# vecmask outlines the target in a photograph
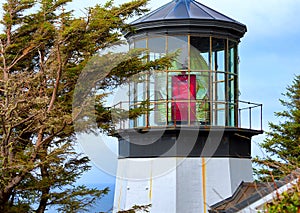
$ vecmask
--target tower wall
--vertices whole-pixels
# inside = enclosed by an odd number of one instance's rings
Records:
[[[121,112],[146,106],[149,110],[136,118],[125,120],[121,119],[117,125],[118,132],[115,136],[119,138],[119,155],[114,204],[114,212],[130,209],[133,205],[146,205],[151,204],[150,213],[205,213],[209,211],[209,206],[231,196],[242,181],[252,181],[251,152],[251,137],[263,132],[259,130],[253,130],[251,117],[253,109],[261,105],[239,101],[238,74],[238,43],[246,31],[246,26],[193,0],[179,0],[170,2],[147,15],[131,23],[136,30],[125,32],[125,37],[128,41],[131,48],[149,48],[149,62],[162,57],[167,53],[179,50],[178,56],[166,70],[154,70],[143,72],[135,79],[129,79],[128,100],[115,105]],[[243,117],[245,110],[249,115],[248,120]],[[241,124],[249,121],[250,126],[246,127]],[[250,105],[245,108],[243,104]]]
[[[243,181],[252,181],[252,169],[250,159],[228,158],[189,158],[167,157],[165,158],[131,158],[119,159],[118,164],[118,177],[116,181],[114,208],[114,212],[121,210],[129,209],[135,205],[146,205],[151,204],[150,213],[180,213],[184,212],[191,213],[208,212],[209,206],[232,195],[239,184]]]

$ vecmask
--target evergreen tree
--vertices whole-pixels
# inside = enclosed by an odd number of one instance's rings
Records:
[[[96,101],[97,106],[92,108],[92,114],[96,115],[97,126],[85,125],[80,131],[98,128],[108,131],[113,130],[109,108],[104,107],[103,100],[107,94],[100,95],[94,91],[114,88],[124,83],[127,78],[143,70],[147,70],[159,65],[168,65],[168,57],[149,63],[143,64],[144,59],[136,54],[108,54],[104,56],[99,56],[99,51],[121,41],[121,30],[132,30],[125,22],[130,16],[143,14],[147,0],[136,0],[117,6],[111,2],[86,9],[86,17],[74,17],[71,11],[66,11],[65,5],[72,0],[7,0],[3,5],[3,17],[0,23],[3,31],[0,35],[0,212],[43,212],[50,206],[55,206],[60,212],[76,212],[84,210],[98,198],[107,193],[108,189],[100,190],[75,185],[76,180],[89,169],[88,158],[75,152],[74,147],[75,139],[74,120],[88,121],[89,114],[82,115],[84,105],[73,103],[73,94],[80,94],[83,100],[97,96]],[[81,72],[90,63],[91,59],[98,61],[107,58],[106,63],[116,58],[123,58],[123,62],[118,64],[105,75],[95,74],[89,83],[92,91],[81,91],[79,87],[75,93],[75,88]]]
[[[284,95],[285,99],[281,99],[280,102],[286,109],[281,112],[277,112],[274,114],[280,118],[279,124],[271,123],[269,124],[270,130],[267,134],[268,137],[265,140],[260,146],[266,151],[267,155],[262,157],[257,157],[253,160],[259,166],[256,171],[259,176],[261,180],[269,181],[278,179],[286,175],[287,175],[300,166],[300,75],[296,75],[294,79],[292,85],[287,87],[287,91]]]
[[[280,194],[278,192],[277,194],[273,200],[269,202],[264,205],[265,212],[272,213],[299,213],[300,211],[300,189],[299,191],[300,183],[298,180],[292,187]]]

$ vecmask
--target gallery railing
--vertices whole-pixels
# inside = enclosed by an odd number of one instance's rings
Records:
[[[220,127],[232,127],[258,130],[262,131],[262,104],[243,101],[239,101],[235,103],[220,101],[198,100],[161,100],[157,101],[120,102],[111,107],[113,121],[117,130],[125,129],[144,128],[179,127],[204,127],[204,128],[213,126]]]

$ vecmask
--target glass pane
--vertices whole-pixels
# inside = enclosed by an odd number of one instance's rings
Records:
[[[182,124],[186,125],[191,123],[192,122],[196,121],[196,102],[194,101],[196,96],[196,75],[192,74],[188,75],[184,73],[179,73],[176,75],[171,75],[170,74],[169,79],[171,82],[171,89],[170,93],[172,102],[172,121],[177,124]]]
[[[133,104],[135,95],[134,91],[135,92],[134,86],[135,88],[135,83],[134,82],[130,82],[129,85],[129,104]]]
[[[210,103],[211,107],[211,118],[209,119],[211,119],[210,123],[212,124],[210,125],[216,125],[216,103],[214,102],[212,102]]]
[[[209,57],[210,39],[207,37],[199,37],[191,36],[190,39],[190,65],[191,70],[209,70]]]
[[[225,39],[213,38],[213,45],[212,43],[213,59],[212,63],[213,67],[213,70],[224,71],[225,71]]]
[[[134,119],[130,119],[129,124],[130,128],[135,128],[137,125],[137,118],[132,118]],[[134,109],[137,108],[135,101],[133,101],[131,105],[130,103],[130,109]]]
[[[134,47],[134,43],[132,39],[130,40],[129,40],[128,44],[129,42],[129,49],[133,49]]]
[[[229,41],[229,62],[228,60],[229,69],[228,71],[232,73],[236,73],[235,68],[235,62],[236,54],[235,56],[236,50],[236,43],[232,41]]]
[[[141,82],[143,83],[138,83],[136,88],[137,92],[136,99],[138,101],[145,101],[146,99],[146,94],[145,87],[146,89],[145,82]]]
[[[169,36],[168,39],[168,53],[173,53],[177,51],[178,51],[178,56],[172,63],[172,67],[168,69],[177,70],[187,70],[188,66],[188,37],[186,36]]]
[[[206,100],[198,100],[196,103],[196,108],[197,118],[198,124],[203,125],[208,125],[210,124],[209,119],[210,121],[209,112],[209,102]]]
[[[160,103],[151,104],[150,106],[150,109],[153,109],[150,111],[149,120],[149,125],[152,126],[165,126],[167,123],[167,107],[166,102],[162,102]]]
[[[152,111],[150,111],[150,119],[149,121],[151,126],[166,125],[167,123],[167,101],[166,103],[167,95],[167,87],[166,89],[167,81],[167,73],[163,71],[152,71],[149,80],[150,78],[149,84],[150,82],[150,91],[149,91],[152,108],[151,107]]]
[[[219,126],[225,126],[225,104],[219,104],[221,103],[217,104],[217,120],[216,125]]]
[[[129,126],[130,128],[134,128],[135,126],[135,120],[134,119],[130,119],[129,122]]]
[[[182,74],[182,72],[178,72],[172,71],[173,72],[168,72],[168,77],[167,79],[168,83],[167,81],[168,87],[168,97],[167,95],[168,100],[173,100],[172,93],[172,87],[173,83],[172,80],[173,76],[177,76]]]
[[[216,83],[215,81],[216,85],[215,96],[215,101],[225,101],[225,77],[224,75],[226,74],[218,72],[215,76],[216,76]]]
[[[134,99],[137,101],[146,101],[147,99],[147,82],[146,84],[147,75],[145,73],[141,73],[143,74],[136,75],[135,81],[136,79],[135,88],[135,95]]]
[[[166,52],[166,41],[165,43],[166,38],[164,37],[153,37],[148,39],[148,48],[150,51],[149,56],[149,60],[154,61],[152,60],[158,59],[164,56]]]
[[[149,79],[150,89],[149,93],[150,97],[149,96],[150,101],[155,101],[166,100],[167,98],[167,77],[167,73],[163,71],[152,71]]]
[[[134,43],[134,48],[137,48],[146,49],[147,45],[146,47],[146,39],[141,39],[139,40],[135,40]],[[143,62],[146,62],[147,61],[147,57],[146,56],[143,60]],[[141,57],[143,57],[147,54],[145,53],[143,53],[142,52]]]
[[[143,39],[139,40],[135,40],[135,43],[134,46],[135,44],[134,48],[146,48],[146,39]]]
[[[142,73],[132,77],[132,83],[130,83],[130,109],[140,108],[138,107],[140,107],[142,103],[140,102],[148,100],[147,99],[147,86],[146,78],[147,80],[147,75],[146,73]],[[146,126],[146,119],[147,115],[143,114],[145,115],[141,115],[131,121],[130,122],[130,127],[141,127]]]
[[[224,126],[225,126],[225,104],[223,103],[217,102],[215,102],[211,105],[213,105],[213,111],[212,109],[213,117],[213,124],[211,125]]]
[[[208,100],[209,98],[209,72],[192,72],[189,74],[197,76],[196,77],[196,99],[204,99]]]
[[[234,111],[235,107],[234,103],[229,103],[228,106],[229,110],[228,117],[228,126],[234,126],[235,124],[234,119],[235,119],[234,115]]]
[[[229,89],[228,94],[228,99],[229,99],[228,101],[232,103],[234,103],[234,97],[235,99],[234,92],[235,92],[234,87],[235,75],[230,75],[229,73],[228,78],[228,82],[229,80],[228,87],[228,91]]]
[[[137,127],[145,127],[146,125],[146,115],[144,114],[142,115],[140,115],[137,119]]]

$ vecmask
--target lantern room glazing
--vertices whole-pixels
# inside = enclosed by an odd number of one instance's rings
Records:
[[[237,102],[238,98],[237,79],[237,56],[237,48],[238,42],[227,38],[186,34],[186,35],[167,35],[149,35],[142,37],[140,36],[129,41],[131,48],[147,48],[149,51],[148,56],[148,60],[154,60],[164,56],[169,53],[177,52],[177,56],[173,59],[172,66],[164,70],[154,70],[143,72],[130,83],[129,92],[129,105],[130,109],[140,107],[142,103],[147,102],[148,112],[129,122],[131,128],[140,127],[171,126],[200,126],[204,125],[217,126],[237,126]]]

